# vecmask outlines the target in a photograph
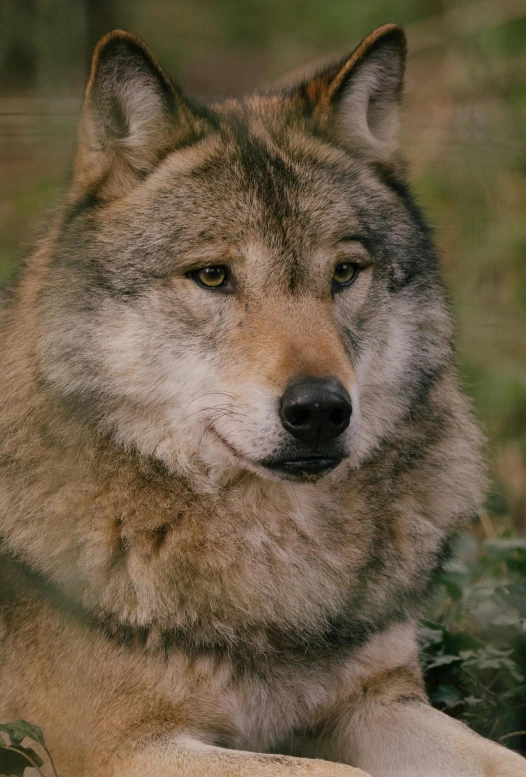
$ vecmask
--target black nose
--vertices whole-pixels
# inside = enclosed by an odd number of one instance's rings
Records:
[[[324,443],[341,435],[349,425],[352,409],[350,396],[341,383],[335,378],[304,378],[290,384],[282,396],[280,408],[280,416],[283,427],[296,438],[309,443]]]

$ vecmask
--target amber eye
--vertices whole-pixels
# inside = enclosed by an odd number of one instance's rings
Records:
[[[336,266],[333,276],[333,281],[340,286],[346,286],[351,284],[355,279],[358,273],[358,265],[348,262],[342,263]]]
[[[227,277],[227,268],[224,266],[207,266],[195,270],[190,273],[190,275],[200,286],[207,288],[218,288],[225,284]]]

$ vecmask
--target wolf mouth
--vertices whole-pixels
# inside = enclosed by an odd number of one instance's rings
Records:
[[[315,456],[298,458],[277,460],[276,459],[260,462],[263,466],[272,471],[287,476],[291,476],[295,479],[306,479],[314,477],[319,477],[326,474],[337,467],[342,462],[342,457]]]
[[[259,462],[252,462],[252,464],[256,463],[268,470],[287,479],[302,480],[308,480],[317,479],[327,474],[338,466],[344,458],[343,456],[335,456],[320,455],[316,456],[305,456],[287,459],[270,458]],[[212,430],[218,439],[230,452],[235,458],[247,461],[227,440],[212,427]]]

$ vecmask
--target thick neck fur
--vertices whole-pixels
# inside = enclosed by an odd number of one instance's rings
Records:
[[[41,383],[34,349],[39,330],[38,296],[52,244],[52,233],[31,262],[3,315],[0,432],[0,533],[5,548],[51,580],[64,593],[111,630],[137,629],[152,648],[175,639],[190,640],[189,648],[205,649],[207,645],[262,653],[276,649],[305,650],[328,643],[360,641],[386,623],[413,614],[408,601],[419,604],[442,557],[450,532],[477,507],[480,485],[478,463],[471,452],[477,437],[453,377],[446,375],[430,393],[425,408],[399,429],[390,441],[360,469],[343,478],[340,469],[313,485],[276,482],[243,472],[223,483],[195,484],[100,437],[89,425],[78,419]]]

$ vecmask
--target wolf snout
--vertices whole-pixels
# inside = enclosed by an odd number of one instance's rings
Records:
[[[279,412],[282,425],[295,438],[307,444],[323,444],[340,436],[349,425],[352,411],[351,398],[339,379],[331,378],[302,378],[291,381],[281,398]]]

